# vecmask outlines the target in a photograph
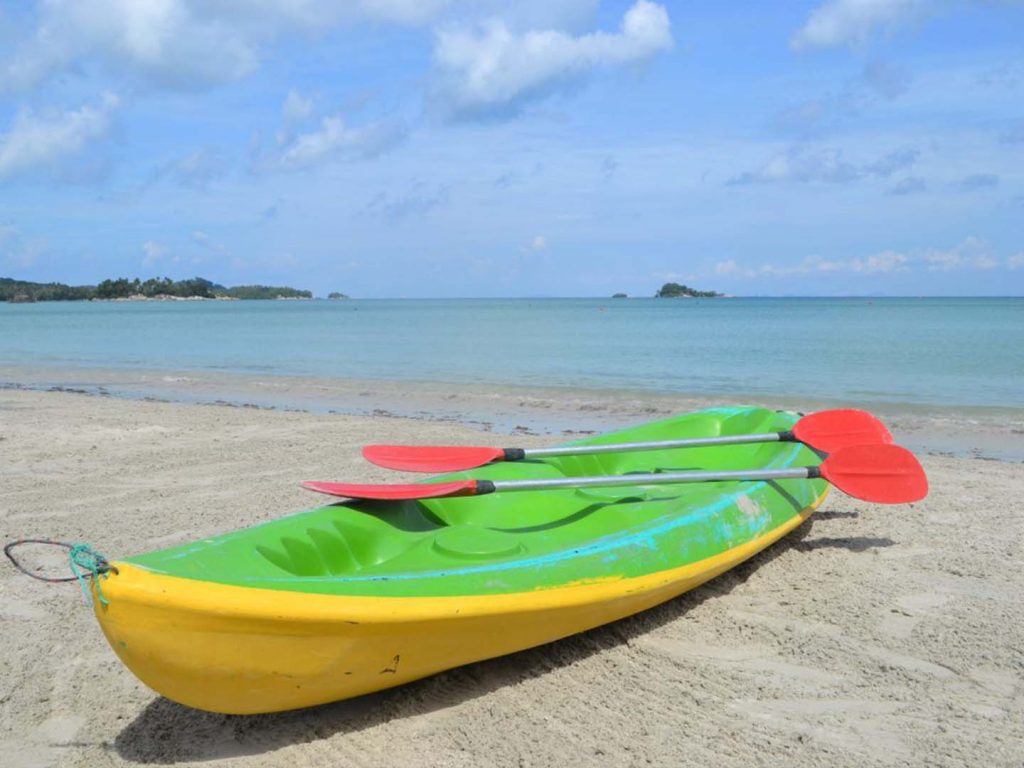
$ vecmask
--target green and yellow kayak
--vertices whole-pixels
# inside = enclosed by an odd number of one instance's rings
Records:
[[[405,683],[453,667],[546,643],[636,613],[676,596],[740,563],[797,527],[821,503],[829,488],[823,480],[784,480],[552,490],[403,502],[355,502],[326,506],[212,538],[117,561],[101,583],[106,602],[94,601],[102,629],[119,658],[147,685],[172,700],[201,709],[227,713],[275,712],[338,700]],[[782,468],[817,464],[818,456],[798,442],[771,443],[575,456],[501,464],[449,475],[443,479],[485,477],[494,480],[704,469]],[[684,415],[585,440],[581,444],[660,440],[788,430],[797,414],[754,408],[721,408]]]

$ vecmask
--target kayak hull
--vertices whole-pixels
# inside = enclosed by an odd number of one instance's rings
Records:
[[[804,522],[825,497],[827,490],[813,504],[771,531],[720,554],[679,568],[634,578],[607,580],[505,595],[498,599],[488,596],[395,597],[383,598],[295,593],[208,583],[153,573],[128,563],[113,563],[119,571],[102,582],[106,605],[94,599],[97,618],[112,648],[140,680],[169,699],[194,708],[229,714],[254,714],[294,709],[340,700],[403,684],[444,670],[551,642],[640,612],[686,592],[748,559]]]
[[[391,687],[461,665],[540,645],[631,615],[679,595],[747,559],[800,525],[824,499],[829,485],[820,479],[643,485],[650,472],[803,467],[820,463],[820,456],[798,442],[769,442],[736,446],[606,453],[501,463],[431,480],[550,478],[637,475],[637,482],[626,487],[521,491],[472,497],[393,502],[351,502],[320,507],[205,539],[121,559],[94,585],[96,617],[116,654],[142,681],[168,698],[199,709],[238,714],[280,711],[335,701]],[[678,416],[579,441],[589,445],[790,430],[798,415],[761,408],[718,408]]]

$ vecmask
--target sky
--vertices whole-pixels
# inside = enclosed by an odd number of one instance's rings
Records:
[[[263,283],[362,297],[649,296],[668,281],[739,295],[1024,295],[1024,3],[1019,0],[830,0],[708,3],[635,0],[47,0],[0,3],[0,276],[81,284],[113,277],[200,276],[228,285]]]

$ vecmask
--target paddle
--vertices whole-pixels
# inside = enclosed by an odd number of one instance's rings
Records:
[[[801,418],[790,431],[661,441],[594,445],[582,445],[532,449],[465,446],[426,446],[370,445],[363,448],[363,456],[373,464],[391,469],[420,472],[443,472],[470,469],[489,463],[569,455],[585,455],[606,453],[780,441],[799,442],[828,454],[844,446],[861,444],[892,443],[892,436],[883,424],[872,414],[857,409],[839,409],[818,412]]]
[[[494,492],[604,486],[626,486],[715,481],[744,481],[823,478],[848,495],[867,501],[892,504],[912,502],[924,498],[928,490],[927,478],[917,459],[907,449],[891,444],[844,446],[827,457],[820,465],[776,470],[694,471],[527,480],[495,481],[473,479],[439,483],[407,484],[356,484],[310,481],[301,484],[307,489],[330,495],[356,499],[408,500],[481,495]]]

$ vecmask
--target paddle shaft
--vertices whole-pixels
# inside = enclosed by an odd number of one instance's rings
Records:
[[[562,488],[605,487],[717,481],[745,481],[819,478],[823,475],[817,466],[774,470],[697,471],[559,478],[497,481],[477,480],[473,496],[494,492],[557,489]]]
[[[504,460],[508,461],[574,455],[588,455],[620,452],[743,444],[767,442],[792,442],[797,440],[792,431],[778,432],[658,441],[639,442],[598,445],[572,445],[530,449],[512,448],[504,449]]]

